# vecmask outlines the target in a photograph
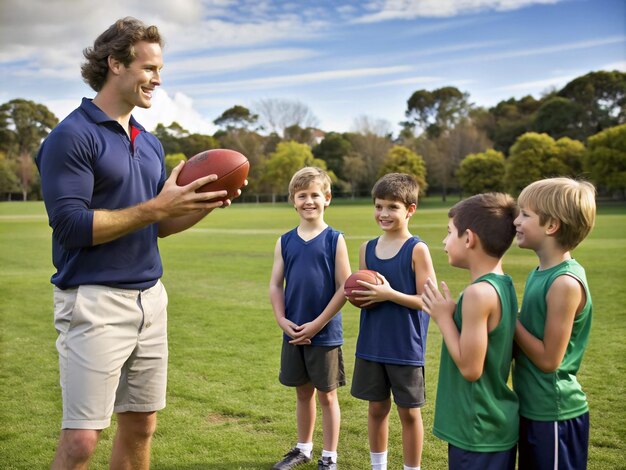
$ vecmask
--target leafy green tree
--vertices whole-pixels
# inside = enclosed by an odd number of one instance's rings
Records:
[[[506,155],[518,137],[525,133],[533,130],[534,120],[535,114],[543,102],[528,95],[518,100],[512,98],[499,102],[496,106],[488,109],[492,119],[488,119],[484,116],[478,121],[478,125],[482,127],[493,144],[494,149],[502,152]]]
[[[314,145],[314,136],[312,128],[303,128],[296,124],[289,126],[284,129],[284,140],[297,142],[309,145],[310,146]]]
[[[201,152],[212,149],[219,148],[219,141],[213,137],[208,135],[193,133],[179,139],[180,152],[184,154],[189,158]]]
[[[568,83],[563,89],[558,92],[559,96],[570,100],[581,108],[583,115],[580,123],[584,138],[593,135],[607,128],[626,123],[626,73],[617,71],[596,71],[577,78]]]
[[[275,152],[278,146],[283,140],[280,135],[272,131],[268,136],[264,138],[264,143],[263,147],[265,155],[268,155]]]
[[[500,152],[489,148],[485,152],[467,155],[461,162],[457,173],[457,177],[464,194],[471,195],[487,192],[501,192],[505,190],[504,180],[505,172],[505,156]]]
[[[491,143],[484,132],[476,127],[472,121],[468,119],[464,119],[448,132],[437,139],[437,145],[441,152],[441,170],[440,175],[443,181],[442,190],[443,196],[443,200],[446,201],[446,194],[449,189],[458,189],[458,183],[456,180],[456,172],[461,162],[468,154],[481,152],[491,147]]]
[[[265,165],[263,179],[268,183],[272,193],[274,202],[276,194],[285,194],[292,176],[296,171],[306,166],[316,166],[326,170],[326,165],[324,161],[314,157],[308,145],[292,141],[279,143],[275,152],[270,155]],[[334,177],[333,173],[330,177]]]
[[[250,163],[250,168],[248,178],[249,183],[245,190],[247,194],[263,191],[270,191],[268,184],[261,179],[265,161],[267,152],[267,143],[269,138],[262,136],[255,132],[240,128],[232,128],[227,131],[219,132],[214,135],[217,139],[218,143],[218,147],[235,150],[241,153],[247,157]]]
[[[529,132],[519,137],[516,142],[511,148],[509,157],[506,162],[506,171],[505,180],[509,191],[515,194],[519,193],[525,186],[538,179],[555,176],[566,176],[575,177],[580,175],[585,150],[583,143],[567,138],[562,138],[556,141],[548,135]]]
[[[558,91],[550,93],[538,100],[529,95],[517,100],[513,98],[502,101],[494,107],[489,109],[492,119],[481,122],[494,144],[494,148],[506,154],[518,137],[527,132],[546,133],[556,139],[563,137],[584,141],[590,136],[606,128],[626,123],[626,73],[617,71],[596,71],[574,79]]]
[[[441,188],[442,200],[446,200],[448,191],[456,186],[455,173],[459,163],[463,157],[472,151],[484,150],[474,146],[468,147],[467,143],[473,140],[480,133],[485,141],[484,132],[477,129],[470,117],[473,110],[468,94],[460,91],[454,87],[443,87],[433,91],[421,90],[414,92],[407,102],[405,129],[402,134],[402,138],[406,143],[410,142],[406,127],[411,126],[422,131],[418,139],[409,144],[418,154],[422,155],[426,163],[429,175],[435,183],[434,187]],[[470,137],[470,132],[475,135]]]
[[[216,125],[226,130],[233,129],[247,129],[256,130],[259,115],[253,113],[246,107],[240,105],[236,105],[226,110],[217,118],[212,122]]]
[[[24,201],[28,200],[30,194],[34,197],[39,197],[40,181],[40,176],[33,157],[29,154],[21,153],[17,160],[17,172],[20,189],[22,193],[22,197]]]
[[[5,152],[0,152],[0,194],[6,194],[10,198],[11,193],[20,192],[20,188],[19,181],[16,170],[13,163],[6,156]]]
[[[379,171],[387,153],[393,144],[389,138],[371,133],[364,134],[358,133],[348,133],[344,135],[350,142],[352,147],[352,151],[362,157],[362,161],[365,163],[366,175],[365,179],[361,181],[361,187],[358,189],[370,189],[378,178]],[[343,176],[347,176],[345,172]]]
[[[345,176],[344,177],[350,189],[352,199],[354,199],[360,188],[367,179],[367,166],[362,155],[351,150],[347,155],[343,157],[342,172]]]
[[[39,184],[38,172],[34,163],[34,157],[42,141],[59,121],[54,114],[44,105],[22,99],[15,99],[0,105],[0,150],[5,150],[10,160],[16,161],[17,174],[23,199],[26,200],[30,192],[36,192]]]
[[[446,201],[449,191],[459,188],[456,179],[456,172],[461,161],[466,155],[483,151],[490,147],[491,143],[483,131],[474,124],[473,120],[465,119],[452,129],[436,138],[428,138],[423,135],[409,143],[414,151],[423,157],[427,168],[429,186],[432,191],[440,191],[442,195],[442,200]]]
[[[435,138],[453,127],[468,115],[471,106],[468,100],[469,95],[460,91],[454,87],[444,87],[432,91],[424,90],[419,90],[413,93],[407,102],[407,107],[405,114],[407,120],[403,125],[411,127],[418,127],[428,135],[428,137]]]
[[[442,139],[429,139],[424,135],[412,140],[410,148],[417,154],[423,157],[426,167],[426,173],[428,176],[428,187],[432,190],[433,188],[442,189],[443,199],[445,202],[445,197],[448,179],[446,175],[449,162],[448,157],[445,152],[441,147]]]
[[[56,116],[44,105],[22,99],[14,99],[0,106],[0,150],[5,150],[10,159],[12,154],[21,154],[25,153],[34,156],[42,141],[58,123]]]
[[[589,137],[587,144],[587,150],[584,159],[584,168],[589,172],[591,180],[597,185],[605,188],[618,194],[623,198],[626,190],[626,124],[606,129],[595,135]]]
[[[178,153],[174,154],[165,154],[165,163],[167,176],[169,176],[174,168],[182,161],[187,161],[187,157],[182,153]]]
[[[352,150],[352,143],[340,133],[333,132],[329,132],[319,144],[313,147],[312,151],[314,156],[325,161],[328,168],[334,172],[340,179],[347,180],[349,176],[347,173],[344,173],[344,158],[349,155]]]
[[[509,156],[506,163],[506,171],[505,180],[508,190],[514,194],[518,194],[524,187],[533,182],[547,176],[543,170],[544,164],[551,156],[555,154],[555,140],[546,134],[530,133],[526,133],[519,137],[511,148]]]
[[[212,136],[195,133],[191,133],[185,129],[178,123],[174,121],[167,127],[160,123],[155,127],[154,135],[159,138],[164,148],[165,154],[172,154],[183,153],[188,159],[203,151],[218,148],[219,144],[218,140]]]
[[[422,157],[408,148],[403,146],[396,145],[388,151],[385,159],[379,171],[379,177],[389,173],[404,173],[413,176],[418,183],[421,195],[425,194],[427,189],[426,174],[426,166]]]
[[[174,121],[167,127],[160,123],[158,123],[153,133],[160,141],[163,146],[166,155],[171,154],[181,153],[181,139],[189,134],[181,125]]]
[[[582,127],[582,123],[584,115],[584,111],[580,105],[569,99],[557,96],[555,96],[546,100],[538,109],[534,118],[533,129],[539,133],[546,133],[556,139],[563,137],[569,137],[579,139],[584,139],[585,137]]]
[[[556,154],[553,158],[555,162],[550,159],[545,163],[544,172],[549,175],[557,175],[575,177],[579,176],[584,172],[583,167],[584,157],[586,150],[585,145],[580,141],[567,137],[563,137],[555,141],[556,147]]]

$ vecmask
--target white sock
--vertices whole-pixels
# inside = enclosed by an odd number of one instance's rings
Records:
[[[387,470],[387,457],[388,451],[378,453],[370,452],[370,457],[372,466],[372,470]]]
[[[402,466],[404,467],[403,470],[420,470],[420,466],[416,467],[411,467],[406,465]]]
[[[296,446],[297,448],[301,450],[304,455],[308,458],[310,458],[312,453],[313,446],[313,442],[305,443],[300,443],[298,442]]]
[[[330,457],[332,462],[335,463],[337,463],[337,453],[335,450],[334,452],[332,451],[323,450],[322,453],[322,458],[325,457]]]

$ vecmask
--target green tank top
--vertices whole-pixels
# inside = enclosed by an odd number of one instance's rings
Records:
[[[517,298],[511,276],[490,273],[475,280],[474,283],[487,282],[494,287],[500,300],[502,313],[500,323],[488,334],[488,344],[483,373],[477,381],[473,382],[468,381],[463,377],[450,355],[444,342],[442,347],[433,433],[438,437],[461,449],[476,452],[498,452],[508,450],[516,445],[518,438],[518,400],[516,395],[507,384],[511,365],[514,330],[517,314]],[[461,294],[453,318],[460,332],[462,326],[462,314],[461,310],[463,294]]]
[[[530,273],[526,282],[520,314],[520,322],[535,337],[543,340],[547,311],[546,296],[551,285],[558,276],[569,275],[578,280],[584,288],[587,300],[583,309],[575,318],[571,335],[563,360],[555,372],[543,373],[518,347],[513,370],[513,386],[519,397],[520,403],[520,414],[526,418],[538,421],[559,421],[571,419],[588,412],[588,403],[576,376],[579,369],[588,340],[591,326],[592,314],[592,302],[584,269],[578,262],[572,259],[544,271],[536,269]]]

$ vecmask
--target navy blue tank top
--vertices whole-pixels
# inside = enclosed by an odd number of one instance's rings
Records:
[[[427,331],[430,317],[421,310],[411,309],[391,301],[379,302],[372,308],[361,310],[360,327],[356,351],[356,357],[376,362],[403,365],[424,366]],[[365,260],[367,269],[375,270],[384,276],[395,290],[411,295],[416,295],[416,284],[415,273],[412,266],[412,253],[416,244],[422,242],[418,237],[410,237],[394,257],[387,259],[379,259],[374,252],[379,238],[367,242]]]
[[[284,264],[285,292],[285,312],[286,318],[299,325],[312,321],[319,316],[326,307],[334,295],[337,289],[335,282],[335,258],[338,238],[341,233],[328,226],[324,231],[311,240],[305,241],[297,234],[297,228],[292,230],[281,236],[281,247]],[[315,346],[337,346],[343,344],[343,337],[341,311],[339,311],[327,325],[316,335],[312,339],[311,344]],[[290,340],[289,336],[284,334],[285,340]]]

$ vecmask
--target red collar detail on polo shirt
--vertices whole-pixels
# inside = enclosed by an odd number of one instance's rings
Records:
[[[135,138],[141,133],[141,130],[131,125],[131,142],[135,143],[134,142]]]

